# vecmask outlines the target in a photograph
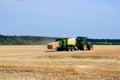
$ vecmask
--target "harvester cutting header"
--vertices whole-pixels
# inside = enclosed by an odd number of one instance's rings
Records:
[[[87,37],[84,37],[80,36],[75,39],[76,38],[60,38],[56,39],[56,41],[48,44],[47,47],[49,50],[63,51],[68,51],[81,50],[93,50],[93,47],[90,42],[89,42]]]

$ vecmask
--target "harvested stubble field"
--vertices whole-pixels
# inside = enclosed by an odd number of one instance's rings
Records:
[[[27,45],[23,46],[0,46],[0,80],[120,80],[120,46],[115,46],[117,45],[111,46],[105,45],[99,46],[95,45],[93,51],[77,51],[71,52],[61,51],[63,52],[48,51],[46,48],[46,46],[32,45]]]

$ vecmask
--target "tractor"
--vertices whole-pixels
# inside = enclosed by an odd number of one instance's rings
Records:
[[[77,37],[76,41],[76,45],[79,50],[93,50],[93,47],[90,42],[89,42],[87,37],[83,37],[79,36],[81,37]]]

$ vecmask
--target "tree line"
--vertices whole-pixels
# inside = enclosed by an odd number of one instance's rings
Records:
[[[56,40],[56,38],[54,37],[45,37],[31,36],[8,36],[0,35],[0,45],[44,45],[50,42],[52,42]]]
[[[32,36],[10,36],[0,35],[0,45],[46,45],[47,43],[55,41],[57,38],[58,37],[46,37]],[[94,45],[120,45],[120,39],[87,39]]]
[[[120,45],[120,39],[89,39],[90,42],[94,45]]]

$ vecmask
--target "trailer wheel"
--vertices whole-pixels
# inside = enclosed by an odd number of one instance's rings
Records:
[[[71,51],[74,51],[74,47],[71,47]]]
[[[71,48],[69,46],[68,51],[71,51]]]
[[[62,48],[57,48],[57,51],[62,51]]]
[[[74,51],[74,47],[68,47],[67,50],[70,51]]]

